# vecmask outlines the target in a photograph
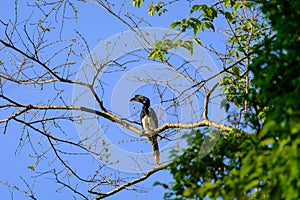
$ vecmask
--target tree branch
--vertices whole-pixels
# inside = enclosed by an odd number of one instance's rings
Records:
[[[158,167],[154,168],[146,173],[142,176],[136,179],[126,183],[122,185],[117,187],[114,189],[106,193],[103,193],[95,192],[91,190],[88,191],[93,194],[97,194],[99,196],[94,199],[97,200],[102,199],[112,195],[133,185],[142,181],[143,181],[149,177],[153,174],[157,172],[166,168],[170,163],[169,163],[162,165]]]
[[[204,105],[203,118],[206,120],[208,120],[208,111],[209,99],[214,90],[219,86],[219,82],[215,84],[212,86],[212,87],[207,93],[204,99]]]

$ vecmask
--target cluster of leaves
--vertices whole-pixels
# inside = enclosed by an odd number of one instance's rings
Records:
[[[156,14],[158,14],[158,16],[160,16],[164,13],[167,12],[167,9],[163,8],[164,3],[162,2],[158,2],[156,3],[152,2],[152,3],[148,5],[148,13],[151,17],[152,16]]]
[[[208,130],[204,132],[198,130],[197,132],[192,132],[195,137],[189,148],[185,152],[182,156],[177,158],[169,167],[175,181],[170,190],[165,195],[165,199],[180,199],[184,198],[193,199],[201,199],[207,197],[214,199],[221,197],[225,197],[228,199],[234,199],[234,197],[241,199],[246,197],[246,195],[241,188],[245,186],[245,185],[250,188],[252,183],[247,183],[244,176],[238,173],[242,170],[241,160],[246,151],[247,151],[251,148],[251,144],[245,142],[247,138],[251,143],[255,143],[251,135],[242,134],[238,134],[234,131],[226,135],[226,140],[219,136],[217,143],[209,153],[204,157],[202,155],[209,140],[215,140],[212,136],[207,134]]]
[[[194,5],[191,10],[190,12],[191,16],[190,17],[186,19],[182,19],[181,21],[177,21],[177,20],[172,23],[170,27],[172,29],[176,27],[183,32],[184,32],[188,29],[192,28],[196,36],[200,30],[204,31],[206,29],[210,29],[214,31],[215,31],[215,28],[213,24],[214,19],[217,17],[217,11],[214,6],[210,6],[203,4],[201,5]],[[192,14],[196,12],[201,12],[200,16],[196,17],[192,17]]]
[[[261,48],[257,50],[250,69],[254,75],[253,85],[257,88],[260,99],[269,109],[266,113],[266,120],[263,128],[259,134],[268,144],[268,148],[262,156],[257,151],[252,154],[254,162],[259,158],[268,160],[268,164],[264,169],[269,173],[262,177],[261,184],[264,188],[264,191],[268,197],[274,197],[277,199],[299,199],[300,195],[299,189],[300,183],[298,178],[300,174],[300,156],[298,152],[300,145],[300,103],[298,99],[300,86],[300,74],[299,70],[300,64],[299,48],[300,42],[300,32],[299,28],[300,24],[299,20],[297,20],[300,16],[300,11],[296,8],[300,6],[300,1],[269,1],[259,0],[258,2],[262,4],[262,10],[269,19],[272,27],[277,36],[274,39],[266,38]],[[259,150],[263,150],[261,146]],[[261,176],[261,174],[256,175]]]
[[[175,181],[170,189],[165,195],[165,199],[199,199],[208,198],[215,199],[219,198],[230,199],[298,199],[300,194],[297,188],[299,173],[298,155],[297,150],[300,144],[300,137],[296,138],[295,141],[291,142],[291,137],[281,141],[275,138],[266,138],[264,134],[257,135],[240,133],[236,131],[229,132],[225,138],[219,137],[218,141],[209,154],[204,157],[200,156],[203,149],[203,142],[206,135],[202,132],[198,131],[194,140],[189,149],[172,163],[169,168],[173,176]]]
[[[237,108],[241,108],[244,104],[243,100],[245,99],[245,95],[246,81],[244,76],[241,76],[241,71],[239,67],[237,66],[235,66],[228,70],[229,73],[223,78],[222,79],[221,84],[223,85],[223,89],[226,94],[226,101],[229,102],[233,102],[234,104]],[[227,110],[228,112],[228,107]],[[233,78],[234,76],[234,80]]]
[[[141,7],[142,3],[145,1],[143,0],[131,0],[130,3],[135,7]]]
[[[163,62],[165,58],[165,54],[168,54],[168,51],[172,49],[176,49],[180,47],[182,47],[188,50],[189,53],[192,54],[194,49],[194,45],[192,41],[175,40],[177,41],[173,42],[173,41],[169,39],[164,39],[166,40],[160,40],[155,42],[153,45],[152,51],[150,52],[148,56],[153,59],[153,60],[158,59]]]
[[[298,19],[300,15],[300,11],[296,9],[300,4],[298,1],[291,1],[287,2],[283,1],[275,2],[262,1],[263,5],[263,10],[270,19],[272,27],[276,32],[276,38],[274,39],[265,38],[263,47],[256,51],[256,57],[251,68],[255,77],[254,85],[259,89],[259,94],[263,102],[272,108],[270,111],[269,117],[278,122],[283,122],[292,115],[299,115],[300,103],[297,99],[299,94],[300,80],[299,66],[300,60],[299,54],[300,32],[299,27],[300,23]]]
[[[160,16],[164,13],[167,12],[167,9],[164,8],[166,4],[162,1],[158,1],[160,2],[152,2],[152,3],[148,5],[148,13],[151,17],[152,16],[156,14],[158,14],[158,16]],[[145,0],[131,0],[131,4],[135,7],[141,7],[144,1]]]

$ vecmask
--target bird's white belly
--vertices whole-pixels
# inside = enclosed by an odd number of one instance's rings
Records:
[[[145,116],[142,120],[143,127],[145,131],[151,131],[155,130],[156,127],[155,126],[154,122],[147,116]]]

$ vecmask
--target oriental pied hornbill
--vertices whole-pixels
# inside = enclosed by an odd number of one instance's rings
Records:
[[[150,107],[150,102],[149,98],[146,97],[141,95],[134,95],[136,96],[129,100],[131,101],[135,101],[143,104],[142,110],[140,115],[140,119],[142,126],[143,132],[147,134],[148,138],[151,142],[152,143],[153,155],[157,165],[160,165],[160,156],[158,144],[157,139],[157,134],[154,134],[153,131],[154,130],[158,127],[158,120],[155,112],[152,108],[148,108]]]

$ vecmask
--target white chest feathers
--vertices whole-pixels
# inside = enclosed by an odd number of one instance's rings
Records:
[[[156,129],[157,127],[158,129],[158,119],[155,112],[151,107],[149,110],[149,114],[145,116],[141,119],[141,121],[144,131],[148,132],[149,131],[154,132],[152,131]]]
[[[152,117],[146,116],[142,118],[143,129],[146,131],[152,131],[156,129],[157,127],[153,119],[150,118]]]

